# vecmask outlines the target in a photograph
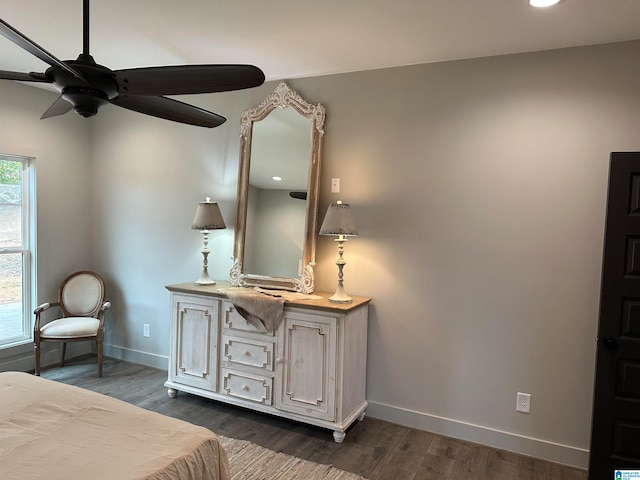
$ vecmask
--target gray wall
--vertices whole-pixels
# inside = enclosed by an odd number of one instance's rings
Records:
[[[37,303],[56,300],[59,285],[66,275],[72,271],[93,267],[92,234],[92,198],[90,148],[90,137],[91,125],[79,117],[70,115],[45,121],[37,120],[56,97],[54,93],[12,82],[0,81],[0,152],[35,157],[36,171],[37,225],[37,288],[38,294]],[[32,344],[0,351],[0,370],[21,370],[34,369]],[[53,344],[43,352],[43,362],[58,360],[57,345]],[[87,351],[84,344],[69,345],[68,356]]]
[[[609,152],[640,149],[639,41],[601,46],[460,61],[293,80],[288,83],[311,103],[324,103],[327,113],[321,193],[321,216],[330,201],[341,199],[353,205],[360,235],[346,244],[345,290],[354,295],[371,296],[367,392],[369,415],[495,446],[585,467],[589,438],[602,248]],[[198,201],[206,195],[219,202],[228,228],[210,235],[210,273],[216,278],[227,279],[232,256],[240,111],[261,102],[275,82],[250,91],[201,96],[184,99],[227,116],[229,122],[213,130],[183,126],[106,106],[91,123],[90,185],[91,215],[79,212],[91,224],[92,244],[80,247],[81,258],[90,249],[94,265],[108,280],[113,307],[109,314],[108,354],[166,368],[169,334],[169,297],[163,285],[197,279],[201,266],[201,235],[189,228]],[[336,248],[331,238],[318,238],[316,289],[333,292],[336,284]],[[532,393],[531,415],[515,413],[515,397],[518,391]],[[54,262],[60,271],[78,260],[63,257],[47,260],[41,251],[41,262]],[[329,179],[341,177],[342,194],[331,194]],[[60,139],[44,138],[35,143],[44,150]],[[83,127],[65,132],[70,145]],[[151,338],[142,337],[142,323],[151,324]],[[57,246],[66,230],[54,226]]]

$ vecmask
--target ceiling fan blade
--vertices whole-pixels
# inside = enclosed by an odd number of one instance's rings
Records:
[[[2,35],[17,45],[46,63],[52,66],[65,70],[81,80],[86,80],[80,72],[61,61],[41,47],[8,24],[1,19],[0,20],[0,35]]]
[[[171,95],[211,93],[243,89],[261,85],[265,79],[264,73],[257,67],[250,65],[221,65],[189,65],[137,68],[118,70],[114,72],[120,88],[120,93],[126,95]]]
[[[0,79],[8,80],[12,80],[32,82],[36,82],[53,83],[42,73],[32,72],[28,73],[24,73],[8,71],[0,70]]]
[[[289,194],[291,198],[296,199],[306,200],[307,198],[307,191],[290,191]]]
[[[65,114],[73,109],[73,105],[67,101],[60,95],[53,103],[44,113],[41,117],[41,119],[44,119]]]
[[[172,99],[160,96],[134,96],[120,95],[110,100],[111,103],[120,107],[141,113],[177,122],[198,126],[212,128],[220,125],[226,121],[224,117],[197,107]]]

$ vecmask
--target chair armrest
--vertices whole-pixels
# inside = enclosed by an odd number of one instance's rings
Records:
[[[50,307],[59,306],[59,302],[48,302],[40,305],[34,310],[34,314],[37,315],[50,308]]]
[[[51,307],[56,307],[61,304],[58,302],[48,302],[40,305],[34,310],[35,319],[34,326],[34,334],[36,339],[39,338],[39,334],[41,319],[41,313],[45,311]]]
[[[107,301],[102,304],[102,305],[99,310],[97,316],[100,322],[99,327],[99,331],[103,331],[104,325],[104,321],[105,311],[111,306],[111,302]]]

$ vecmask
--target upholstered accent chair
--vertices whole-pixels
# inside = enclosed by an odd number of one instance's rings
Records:
[[[40,376],[40,347],[42,342],[61,342],[61,366],[64,366],[64,360],[67,342],[88,341],[95,341],[98,359],[98,377],[102,377],[104,324],[104,312],[111,306],[110,302],[105,301],[106,291],[104,281],[97,273],[89,271],[78,271],[65,278],[60,287],[57,302],[44,303],[34,310],[35,317],[34,330],[35,364],[35,375]],[[60,318],[44,323],[42,314],[51,307],[59,307],[61,314]]]

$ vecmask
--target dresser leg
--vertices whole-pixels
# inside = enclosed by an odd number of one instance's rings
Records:
[[[178,393],[178,390],[172,388],[168,388],[167,395],[171,398],[176,398]]]
[[[346,437],[346,433],[341,431],[333,431],[333,437],[335,442],[338,443],[342,443],[345,437]]]
[[[357,418],[358,421],[362,421],[365,417],[365,411],[363,411]]]

